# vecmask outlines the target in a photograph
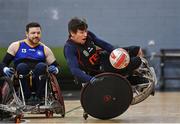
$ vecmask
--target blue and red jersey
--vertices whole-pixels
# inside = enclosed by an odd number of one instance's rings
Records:
[[[99,38],[93,33],[89,31],[88,30],[88,35],[85,44],[79,44],[75,43],[72,39],[68,39],[64,47],[64,54],[69,68],[72,74],[76,77],[80,79],[85,82],[87,82],[91,80],[92,76],[87,74],[86,73],[86,72],[91,71],[95,71],[97,70],[100,63],[100,59],[99,50],[97,50],[97,47],[108,52],[109,54],[113,49],[114,51],[114,47],[110,44]]]

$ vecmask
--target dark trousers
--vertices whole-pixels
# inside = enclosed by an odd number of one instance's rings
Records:
[[[45,92],[45,87],[46,79],[41,78],[43,79],[38,78],[42,75],[45,75],[47,72],[47,66],[46,64],[41,62],[42,63],[38,63],[33,70],[25,63],[21,63],[17,65],[16,69],[19,76],[22,75],[21,78],[19,78],[22,84],[23,91],[24,93],[25,99],[28,99],[31,95],[32,92],[35,92],[36,96],[40,98],[44,96]],[[29,75],[31,70],[32,70],[33,74],[32,72],[32,81],[30,84],[30,75]],[[32,82],[32,86],[30,85]]]

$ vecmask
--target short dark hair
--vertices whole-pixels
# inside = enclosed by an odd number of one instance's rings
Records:
[[[68,24],[68,29],[69,33],[72,32],[76,33],[78,29],[81,30],[86,30],[88,28],[88,24],[87,24],[85,19],[83,17],[82,19],[77,17],[75,17],[71,19]]]
[[[29,32],[29,28],[34,27],[40,27],[41,28],[40,24],[36,22],[32,22],[26,25],[26,32]]]

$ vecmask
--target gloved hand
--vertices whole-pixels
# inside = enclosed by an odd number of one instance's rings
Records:
[[[5,67],[3,69],[4,74],[9,77],[11,77],[14,73],[14,69],[13,68]]]
[[[49,73],[58,74],[59,73],[59,69],[55,66],[54,65],[50,65],[48,68]]]
[[[90,81],[91,84],[94,84],[102,81],[104,78],[100,77],[100,78],[93,77]]]

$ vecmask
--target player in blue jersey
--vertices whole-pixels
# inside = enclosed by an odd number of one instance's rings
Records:
[[[143,83],[147,81],[143,80],[142,79],[142,78],[131,76],[134,70],[136,70],[141,64],[141,57],[143,57],[142,49],[138,46],[132,46],[123,48],[127,50],[130,56],[130,62],[128,66],[124,69],[122,69],[118,70],[113,68],[110,64],[109,60],[109,56],[110,52],[116,48],[107,42],[97,37],[95,34],[88,30],[88,25],[84,19],[82,19],[75,17],[70,20],[68,25],[69,37],[64,47],[64,54],[67,61],[67,63],[71,72],[78,81],[82,83],[93,82],[97,82],[101,79],[94,78],[95,75],[99,73],[106,72],[116,72],[121,74],[122,75],[126,75],[129,80],[132,84]],[[100,48],[104,51],[98,50],[99,49],[97,48]]]
[[[2,63],[4,64],[3,72],[5,75],[10,77],[16,72],[21,81],[24,93],[25,98],[26,100],[31,99],[32,99],[32,93],[34,93],[36,99],[42,99],[44,96],[45,85],[45,81],[46,79],[41,78],[43,79],[38,78],[42,75],[44,75],[47,73],[47,69],[50,73],[58,74],[59,70],[58,67],[58,63],[57,63],[54,55],[50,48],[43,44],[41,40],[41,25],[35,22],[33,22],[26,25],[26,39],[21,40],[11,43],[7,50],[7,52],[3,59]],[[8,67],[13,60],[15,71],[11,68]],[[30,78],[29,74],[32,74],[32,78]]]

